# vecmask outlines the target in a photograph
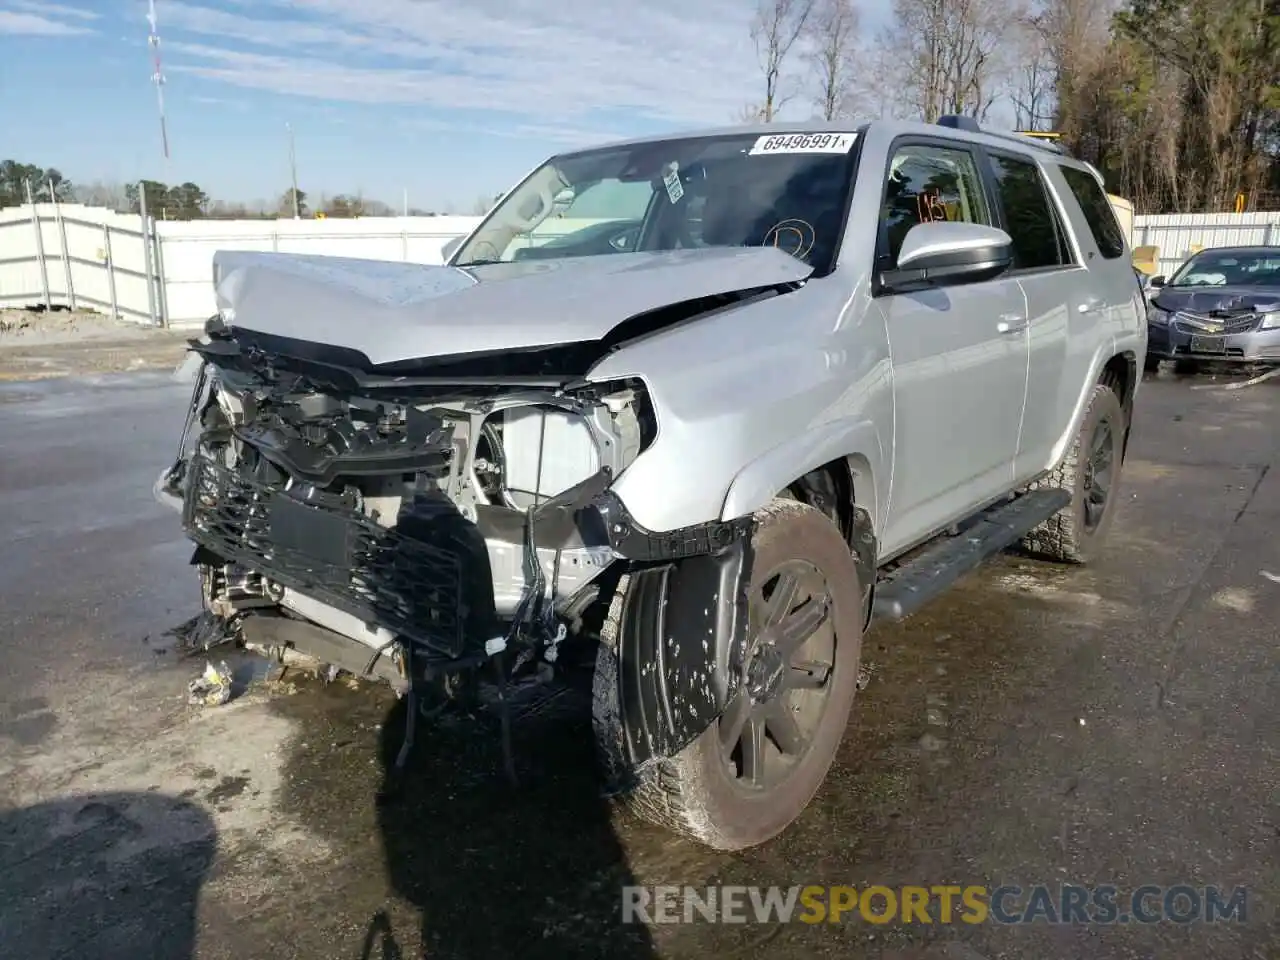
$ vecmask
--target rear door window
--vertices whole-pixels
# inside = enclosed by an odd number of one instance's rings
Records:
[[[1085,170],[1061,165],[1060,169],[1067,184],[1080,207],[1099,251],[1105,259],[1113,259],[1123,255],[1125,247],[1125,237],[1110,202],[1096,178]]]
[[[993,225],[974,154],[969,149],[925,144],[903,144],[894,151],[884,189],[878,255],[889,265],[895,264],[906,233],[916,224],[934,221],[948,221]]]
[[[1071,262],[1054,208],[1038,166],[1028,159],[1002,154],[989,154],[989,162],[1004,220],[1004,226],[1013,241],[1014,270],[1034,270],[1060,266]]]

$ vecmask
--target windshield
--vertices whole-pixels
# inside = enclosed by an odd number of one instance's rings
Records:
[[[833,267],[854,173],[856,133],[825,133],[744,135],[674,139],[556,156],[535,171],[498,204],[450,263],[460,267],[496,262],[722,246],[775,246],[812,265],[819,276]]]
[[[1169,281],[1169,285],[1182,286],[1262,285],[1271,286],[1280,286],[1280,248],[1263,248],[1255,251],[1208,251],[1195,255],[1182,266]]]

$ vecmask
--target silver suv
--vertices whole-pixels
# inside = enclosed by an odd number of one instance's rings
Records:
[[[825,778],[855,700],[862,633],[877,618],[904,618],[993,553],[1014,545],[1066,562],[1096,557],[1109,526],[1146,348],[1145,309],[1123,236],[1096,171],[1050,145],[947,117],[938,124],[774,125],[632,141],[554,157],[523,178],[440,266],[282,254],[218,252],[214,264],[219,313],[192,347],[198,374],[180,458],[158,480],[157,494],[180,509],[204,590],[201,643],[232,639],[276,659],[382,677],[411,699],[409,717],[462,702],[500,711],[508,731],[519,691],[577,690],[589,696],[607,786],[642,815],[719,849],[745,848],[778,834],[801,812]]]

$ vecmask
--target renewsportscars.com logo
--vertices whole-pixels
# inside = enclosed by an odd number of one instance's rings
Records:
[[[844,923],[848,922],[920,924],[1122,924],[1247,922],[1247,889],[1239,886],[1228,891],[1217,886],[1139,886],[1126,893],[1118,885],[1059,885],[1017,886],[948,885],[891,887],[876,885],[859,888],[851,886],[627,886],[622,889],[622,921],[655,924],[706,922],[717,923]]]

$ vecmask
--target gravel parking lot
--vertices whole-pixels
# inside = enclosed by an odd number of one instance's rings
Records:
[[[102,314],[91,311],[0,309],[0,382],[52,378],[76,374],[171,369],[181,360],[188,339],[200,331],[159,329],[132,323],[114,321]]]
[[[596,798],[586,726],[569,717],[532,724],[515,743],[522,786],[513,790],[502,777],[495,733],[481,726],[422,731],[406,795],[390,805],[375,802],[388,758],[398,748],[402,719],[392,696],[376,688],[253,680],[253,662],[230,660],[248,689],[222,708],[188,708],[184,690],[203,662],[177,662],[163,633],[195,612],[197,595],[176,516],[151,501],[151,482],[174,451],[188,389],[157,373],[0,382],[0,618],[4,660],[0,690],[0,956],[100,958],[478,958],[511,956],[969,958],[1275,958],[1279,953],[1280,851],[1280,652],[1280,470],[1280,379],[1227,391],[1228,378],[1194,381],[1162,375],[1143,384],[1110,555],[1095,569],[1064,569],[1008,555],[990,564],[920,616],[870,634],[863,646],[869,677],[831,777],[801,821],[775,842],[737,856],[709,853],[630,819]],[[619,920],[621,884],[1059,884],[1248,886],[1246,924],[1064,925],[627,925]]]

